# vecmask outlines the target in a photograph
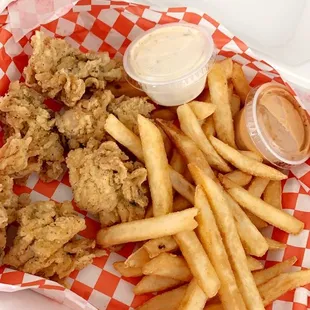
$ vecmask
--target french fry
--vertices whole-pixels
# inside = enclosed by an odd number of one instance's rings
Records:
[[[163,142],[164,142],[164,146],[167,158],[170,158],[171,154],[173,150],[173,147],[171,142],[165,133],[162,129],[158,127],[157,129],[159,130],[162,136]],[[141,136],[140,137],[141,139]]]
[[[167,121],[173,121],[177,119],[177,116],[176,111],[172,110],[168,108],[164,108],[162,109],[158,109],[154,110],[151,114],[151,118],[153,119],[157,119],[157,118],[166,120]]]
[[[235,63],[233,65],[232,77],[231,77],[234,87],[235,91],[240,98],[243,105],[250,90],[250,87],[248,82],[245,77],[244,73],[241,66],[239,64]]]
[[[141,306],[136,309],[139,310],[168,310],[166,309],[173,310],[178,310],[180,304],[183,297],[186,292],[187,288],[188,285],[184,285],[180,287],[156,296],[152,298],[146,302]]]
[[[188,282],[192,280],[192,275],[190,270],[184,258],[182,257],[167,253],[161,253],[146,264],[144,266],[142,270],[144,275],[156,275],[164,277],[170,278],[181,281]]]
[[[260,198],[265,190],[269,182],[269,180],[264,178],[258,177],[254,177],[249,186],[247,190],[248,190],[249,193],[256,197]]]
[[[177,128],[177,127],[170,123],[162,120],[156,120],[173,142],[178,149],[182,156],[186,159],[187,163],[195,163],[204,170],[206,174],[210,176],[211,178],[215,179],[215,176],[213,172],[206,159],[204,154],[190,138],[183,134],[183,132]]]
[[[253,275],[256,285],[258,286],[265,283],[275,277],[287,271],[288,268],[292,266],[296,263],[297,259],[295,256],[292,257],[282,262],[276,264],[271,267],[253,273]]]
[[[223,306],[220,304],[209,304],[211,305],[207,305],[205,308],[205,310],[224,310]]]
[[[153,214],[155,217],[167,214],[172,211],[173,200],[172,187],[169,175],[169,167],[162,137],[159,130],[152,122],[140,115],[138,115],[138,122],[144,160],[148,175],[148,181],[152,198]]]
[[[195,190],[194,186],[187,181],[183,176],[171,168],[169,168],[169,174],[171,182],[172,183],[175,190],[181,195],[185,198],[193,205],[194,203],[194,196]]]
[[[268,223],[267,223],[247,210],[244,211],[253,224],[258,228],[256,229],[261,229],[267,227],[268,225]]]
[[[215,105],[209,102],[199,101],[194,100],[194,101],[189,102],[188,104],[195,115],[197,119],[197,120],[201,121],[205,119],[214,113],[216,107],[215,106]]]
[[[111,227],[99,230],[97,237],[97,242],[100,246],[105,247],[132,242],[142,241],[172,235],[182,231],[192,230],[197,227],[197,223],[194,218],[197,214],[197,209],[192,208],[181,211],[161,216],[124,223],[118,224]]]
[[[240,110],[240,97],[235,94],[233,94],[231,98],[230,103],[232,115],[233,119]]]
[[[282,193],[281,182],[279,181],[270,181],[265,190],[263,194],[263,200],[267,203],[275,207],[275,208],[282,209]]]
[[[232,77],[233,67],[233,62],[231,58],[227,58],[219,62],[220,65],[225,73],[226,78],[229,79]]]
[[[259,286],[259,291],[262,297],[265,306],[269,305],[273,301],[287,292],[294,289],[305,285],[310,283],[310,270],[303,270],[299,271],[290,273],[284,273],[277,276],[273,278],[267,282]]]
[[[241,206],[249,211],[253,214],[270,224],[286,232],[294,234],[298,234],[302,231],[304,227],[304,223],[287,213],[279,209],[273,207],[262,200],[252,195],[247,191],[241,187],[240,188],[237,184],[236,187],[228,189],[227,191],[235,201],[237,201]],[[224,187],[226,187],[227,180],[223,180]]]
[[[226,309],[246,309],[245,305],[236,282],[222,239],[213,214],[208,201],[202,188],[199,184],[196,189],[195,198],[195,208],[197,208],[199,212],[196,218],[199,224],[197,230],[199,238],[213,265],[221,283],[219,291],[220,300]]]
[[[272,239],[265,237],[266,240],[268,244],[269,250],[275,250],[284,249],[286,248],[286,244],[282,243]]]
[[[234,88],[233,90],[233,84],[230,82],[228,82],[228,89],[229,101],[231,105],[232,95],[233,97],[233,92]]]
[[[121,80],[123,81],[119,81],[111,82],[106,85],[106,89],[111,90],[111,91],[115,97],[119,97],[124,95],[130,97],[147,97],[147,95],[145,93],[129,84],[126,80]]]
[[[124,263],[124,264],[126,267],[137,268],[142,268],[146,263],[150,261],[150,257],[149,257],[148,253],[144,247],[140,247],[139,249],[134,252],[128,257]]]
[[[189,208],[193,206],[187,199],[180,195],[176,195],[176,196],[173,203],[173,212],[181,211]]]
[[[210,135],[209,139],[212,144],[216,150],[222,157],[233,165],[240,170],[247,173],[252,175],[270,179],[273,180],[278,180],[287,179],[287,176],[275,169],[248,157],[244,155],[228,145],[216,138]]]
[[[114,262],[113,265],[114,267],[122,276],[127,277],[138,277],[143,275],[142,268],[140,267],[129,267],[125,265],[125,262]]]
[[[176,242],[173,237],[169,236],[165,237],[150,240],[146,242],[143,246],[148,253],[149,258],[153,258],[164,252],[172,252],[178,249],[178,246]]]
[[[211,102],[210,97],[209,88],[208,90],[208,86],[206,83],[206,87],[203,90],[199,95],[199,96],[195,98],[195,100],[200,101],[207,102]]]
[[[172,153],[172,155],[170,161],[170,166],[177,172],[181,174],[183,174],[186,168],[186,165],[184,160],[180,154],[177,150],[178,149],[174,149]]]
[[[180,126],[182,130],[187,136],[193,140],[200,149],[206,156],[207,160],[211,167],[223,172],[230,172],[231,170],[227,163],[218,155],[203,132],[199,123],[189,105],[185,104],[180,106],[179,106],[177,110],[178,118],[180,122]]]
[[[211,98],[211,102],[216,105],[216,109],[213,115],[217,136],[223,141],[228,144],[232,147],[236,148],[235,140],[233,122],[230,104],[229,99],[227,77],[226,73],[220,64],[215,64],[211,70],[208,75],[208,82]]]
[[[192,183],[193,185],[194,181],[192,177],[190,172],[187,167],[186,167],[185,171],[183,175],[183,176],[191,185]]]
[[[149,218],[153,217],[153,209],[152,205],[149,205],[147,208],[145,215],[145,218]]]
[[[174,288],[183,284],[184,284],[184,282],[177,280],[169,278],[154,275],[150,275],[148,276],[144,276],[138,283],[134,288],[133,291],[135,295],[140,295],[148,293],[159,292]]]
[[[202,129],[204,133],[207,137],[210,135],[215,136],[216,134],[215,129],[214,120],[212,116],[211,116],[207,118],[201,126]]]
[[[144,162],[144,159],[141,142],[138,136],[137,136],[118,120],[114,115],[110,114],[107,120],[106,119],[105,129],[114,139],[128,149],[132,153],[142,162]],[[175,172],[175,174],[170,168],[169,170],[171,174],[170,179],[172,183],[173,188],[177,191],[185,188],[189,188],[188,182],[186,183],[179,173]],[[186,193],[181,190],[181,195]],[[211,173],[213,173],[210,167]],[[181,184],[184,187],[180,187]],[[192,197],[195,195],[193,193]]]
[[[179,309],[180,310],[203,310],[207,300],[207,298],[205,294],[198,284],[196,279],[192,279],[188,286],[185,294],[180,304]]]
[[[177,233],[174,237],[180,248],[183,255],[186,260],[193,275],[196,279],[199,285],[208,298],[214,297],[217,293],[220,286],[220,282],[216,273],[210,261],[194,231],[185,231],[183,232]]]
[[[250,271],[254,271],[263,269],[264,267],[262,263],[254,258],[250,256],[247,256],[248,269],[249,267]]]
[[[228,173],[224,175],[224,177],[228,177],[230,180],[239,185],[242,187],[243,187],[249,184],[252,179],[252,176],[239,170],[235,170],[233,171]]]
[[[202,186],[206,194],[220,231],[233,269],[234,270],[239,289],[244,299],[246,305],[249,310],[254,309],[252,310],[264,309],[263,304],[252,275],[247,264],[247,259],[236,228],[232,213],[226,200],[224,192],[220,186],[204,173],[201,169],[190,163],[189,168],[196,183]]]
[[[241,150],[239,152],[244,155],[248,157],[250,157],[250,158],[262,163],[263,161],[263,157],[257,153],[251,151],[247,151]]]

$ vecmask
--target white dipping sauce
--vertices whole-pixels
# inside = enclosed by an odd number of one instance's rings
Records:
[[[131,43],[124,56],[124,67],[128,75],[140,85],[141,89],[147,93],[153,101],[159,104],[167,106],[173,106],[185,103],[197,97],[203,89],[205,85],[210,59],[212,59],[214,47],[212,39],[208,34],[205,29],[191,24],[174,23],[156,28],[149,31]]]

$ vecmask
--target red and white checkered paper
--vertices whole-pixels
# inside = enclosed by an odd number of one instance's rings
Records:
[[[218,58],[230,57],[235,61],[241,63],[252,87],[272,80],[283,83],[281,78],[274,69],[262,60],[257,60],[247,46],[211,17],[196,10],[187,8],[169,8],[159,11],[147,6],[131,4],[119,1],[81,0],[68,13],[36,28],[52,36],[63,37],[72,45],[84,52],[89,50],[108,51],[113,56],[122,55],[130,43],[136,36],[158,24],[180,21],[197,24],[206,27],[212,35],[218,50]],[[139,279],[122,277],[113,267],[113,262],[123,260],[131,254],[135,244],[128,244],[119,253],[111,253],[105,257],[95,259],[93,264],[78,272],[73,272],[67,279],[71,291],[80,296],[70,295],[70,291],[50,281],[0,266],[0,290],[14,290],[29,287],[69,305],[74,309],[92,309],[85,301],[99,309],[120,310],[134,309],[152,296],[150,295],[134,296],[132,289]],[[287,181],[283,182],[283,209],[305,223],[305,230],[298,236],[289,235],[275,228],[269,227],[264,234],[288,245],[286,249],[267,253],[263,258],[266,268],[294,255],[299,259],[293,269],[310,268],[310,213],[309,209],[310,201],[309,191],[310,185],[310,161],[292,170]],[[31,52],[29,40],[34,31],[29,32],[16,43],[12,34],[12,27],[8,20],[7,11],[0,15],[0,91],[4,95],[10,82],[22,78],[21,74]],[[52,199],[59,202],[73,199],[67,173],[59,180],[46,184],[39,180],[37,175],[31,175],[25,187],[15,186],[15,193],[29,193],[33,201]],[[310,308],[310,285],[285,294],[266,309],[280,310],[306,310]],[[76,208],[86,220],[87,228],[80,235],[87,238],[94,238],[100,225],[91,215]],[[19,25],[27,28],[20,19],[14,19],[15,28]],[[48,101],[49,106],[55,109],[61,109],[52,101]],[[59,4],[61,0],[54,0]],[[12,22],[13,16],[9,16]]]

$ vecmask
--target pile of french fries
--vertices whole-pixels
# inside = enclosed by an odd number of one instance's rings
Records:
[[[272,225],[288,233],[297,234],[303,230],[305,224],[281,209],[281,180],[288,178],[285,174],[263,163],[261,156],[255,153],[236,149],[233,119],[244,103],[249,87],[240,66],[229,59],[215,64],[208,76],[208,84],[197,100],[175,108],[158,109],[153,115],[154,121],[138,116],[139,137],[129,130],[114,115],[109,115],[105,128],[111,136],[144,163],[148,172],[148,180],[153,204],[148,210],[145,219],[116,225],[99,231],[97,238],[97,243],[106,248],[130,242],[143,242],[142,246],[125,261],[115,263],[114,267],[125,277],[143,277],[133,290],[135,294],[155,293],[162,292],[140,306],[139,310],[179,309],[184,310],[215,309],[246,309],[257,310],[262,309],[286,292],[300,286],[310,283],[310,270],[305,270],[287,273],[287,269],[296,262],[296,257],[292,257],[267,269],[263,269],[263,265],[257,258],[261,257],[269,250],[284,249],[285,245],[262,235],[260,229],[268,225]],[[173,125],[177,119],[180,127]]]

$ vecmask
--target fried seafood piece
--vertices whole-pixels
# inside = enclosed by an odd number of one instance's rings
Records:
[[[137,123],[137,119],[138,113],[148,118],[150,117],[150,113],[155,109],[154,105],[147,101],[148,97],[134,97],[130,98],[125,96],[122,96],[110,103],[108,107],[108,111],[116,116],[125,126],[139,136],[138,124]]]
[[[85,149],[80,148],[72,151],[68,154],[67,163],[69,170],[69,177],[70,183],[73,189],[74,199],[80,208],[95,214],[99,214],[100,219],[103,226],[107,226],[110,221],[109,218],[112,213],[116,218],[115,222],[125,222],[143,218],[145,213],[145,208],[148,204],[148,192],[145,183],[147,176],[147,171],[140,163],[130,161],[127,155],[121,151],[115,142],[109,141],[103,143],[98,147],[89,143]]]
[[[107,82],[118,80],[122,77],[122,69],[119,62],[111,60],[107,52],[93,52],[83,53],[69,45],[65,40],[52,38],[47,36],[43,33],[37,31],[31,40],[33,51],[28,66],[24,69],[26,84],[41,92],[49,98],[57,98],[64,102],[67,106],[72,107],[79,101],[87,90],[105,89]]]
[[[108,115],[107,108],[114,98],[113,94],[108,90],[99,90],[94,92],[90,98],[86,99],[86,98],[79,100],[73,108],[67,110],[62,114],[56,114],[56,124],[58,131],[64,135],[68,140],[69,147],[72,149],[78,148],[81,144],[85,146],[91,137],[99,141],[102,141],[105,135],[104,125]]]
[[[71,202],[66,202],[59,204],[52,201],[42,201],[30,204],[17,212],[17,221],[20,225],[17,232],[13,245],[4,258],[4,263],[25,272],[38,275],[43,275],[50,277],[56,275],[62,278],[76,268],[83,268],[86,264],[91,263],[93,258],[104,255],[105,253],[96,249],[94,241],[84,241],[76,240],[76,234],[86,228],[85,222],[73,209]],[[67,261],[70,260],[70,265]]]
[[[36,91],[17,81],[10,84],[9,92],[4,97],[0,98],[0,121],[4,124],[6,141],[4,145],[0,150],[0,175],[8,175],[14,178],[24,178],[33,172],[39,172],[42,180],[46,181],[50,181],[58,178],[63,171],[62,163],[64,162],[64,150],[58,133],[53,131],[55,123],[52,113],[48,110],[44,104],[44,97]]]

